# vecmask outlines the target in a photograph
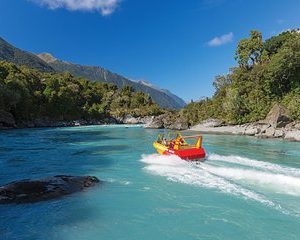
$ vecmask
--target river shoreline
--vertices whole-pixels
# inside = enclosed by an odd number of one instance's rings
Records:
[[[44,120],[40,120],[24,122],[18,123],[19,124],[14,123],[6,126],[0,125],[0,131],[3,130],[24,129],[45,128],[51,128],[70,127],[91,126],[100,125],[98,126],[107,125],[127,125],[146,124],[154,118],[154,117],[151,116],[147,117],[137,117],[137,118],[130,116],[126,116],[122,118],[119,118],[109,117],[99,120],[78,120],[62,121]]]
[[[264,122],[258,122],[239,125],[224,125],[216,120],[211,119],[189,128],[180,125],[178,128],[158,127],[155,125],[151,125],[152,122],[155,122],[157,117],[151,116],[140,118],[142,117],[136,118],[131,116],[127,116],[123,118],[108,118],[100,120],[89,120],[91,121],[84,120],[62,121],[40,121],[23,123],[9,127],[0,126],[0,130],[26,129],[41,128],[51,128],[70,127],[91,126],[100,125],[98,126],[109,125],[132,125],[141,124],[144,128],[157,129],[162,129],[180,131],[199,133],[204,134],[227,135],[251,136],[263,139],[281,139],[289,141],[300,142],[300,125],[297,123],[291,123],[281,128],[277,128]]]
[[[189,132],[195,132],[207,134],[228,135],[251,136],[263,139],[281,139],[289,141],[300,142],[300,129],[296,128],[292,124],[283,128],[276,128],[270,125],[262,123],[248,123],[250,124],[237,125],[215,126],[205,126],[205,124],[201,124],[194,126],[186,130]]]
[[[275,104],[270,111],[266,117],[266,118],[256,122],[247,123],[238,125],[229,124],[221,120],[217,119],[207,119],[193,126],[189,126],[188,121],[179,115],[176,117],[171,117],[167,114],[156,117],[144,127],[148,128],[161,128],[173,130],[184,130],[198,132],[208,134],[236,135],[247,136],[253,136],[261,138],[273,138],[284,139],[284,140],[300,142],[300,122],[293,119],[289,116],[286,109],[282,106],[278,104]]]

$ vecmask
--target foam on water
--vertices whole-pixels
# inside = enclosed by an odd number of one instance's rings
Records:
[[[164,156],[156,154],[150,155],[143,155],[141,161],[147,165],[144,169],[154,174],[167,177],[167,179],[171,181],[194,185],[207,188],[216,189],[222,192],[230,194],[237,195],[242,197],[260,202],[264,204],[278,208],[282,208],[279,205],[273,202],[262,195],[239,185],[239,184],[232,183],[226,179],[211,172],[206,169],[182,160],[176,156]]]
[[[288,175],[292,175],[295,176],[300,177],[300,169],[289,167],[283,166],[276,164],[255,160],[249,158],[232,155],[228,156],[224,156],[216,154],[211,154],[207,157],[209,161],[218,161],[231,163],[245,166],[255,168],[266,171],[270,171],[276,173],[280,173]]]
[[[224,193],[242,197],[251,200],[259,202],[281,211],[286,214],[298,215],[297,210],[290,212],[282,207],[277,198],[273,201],[273,194],[280,194],[294,196],[300,196],[300,172],[298,169],[260,161],[238,156],[225,156],[213,154],[208,156],[207,161],[197,164],[185,161],[176,156],[166,156],[155,154],[150,155],[143,155],[141,161],[147,165],[143,168],[149,172],[156,175],[164,176],[170,181],[183,183],[216,190]],[[234,164],[226,165],[228,162]]]
[[[224,178],[235,182],[239,182],[241,184],[245,184],[261,188],[268,190],[271,190],[276,193],[287,194],[289,195],[300,196],[300,177],[289,176],[281,174],[268,173],[264,171],[253,170],[247,169],[234,168],[222,167],[215,167],[207,165],[203,165],[201,168],[211,173]]]

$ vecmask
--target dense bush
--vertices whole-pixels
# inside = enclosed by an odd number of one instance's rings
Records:
[[[17,121],[29,121],[42,118],[48,118],[53,120],[98,119],[108,116],[113,116],[117,117],[129,114],[136,116],[159,115],[162,111],[152,100],[148,95],[141,92],[135,92],[132,87],[125,87],[119,90],[115,85],[103,83],[87,81],[83,79],[75,77],[68,73],[61,74],[49,73],[44,73],[24,67],[19,67],[11,63],[4,62],[0,62],[0,109],[11,113]]]
[[[262,34],[256,31],[251,31],[249,38],[241,40],[237,47],[235,59],[239,62],[238,66],[231,69],[228,75],[215,77],[214,86],[216,91],[213,97],[209,99],[205,99],[191,103],[182,111],[191,124],[195,124],[202,120],[209,118],[217,118],[225,121],[229,123],[242,123],[256,121],[264,118],[274,103],[278,102],[286,106],[294,120],[300,120],[300,34],[298,30],[293,30],[282,33],[263,42]]]

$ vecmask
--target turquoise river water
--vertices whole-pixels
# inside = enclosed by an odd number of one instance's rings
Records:
[[[83,175],[93,175],[105,181],[104,184],[60,199],[24,205],[0,205],[0,239],[31,239],[92,240],[96,239],[111,240],[139,240],[170,239],[175,240],[204,239],[245,239],[300,240],[300,143],[294,143],[277,140],[262,140],[250,137],[204,135],[204,145],[209,155],[204,163],[192,163],[183,161],[173,156],[169,157],[156,155],[151,143],[161,131],[145,129],[137,126],[90,126],[89,127],[13,130],[0,132],[0,185],[16,180],[28,178],[36,178],[60,174]]]

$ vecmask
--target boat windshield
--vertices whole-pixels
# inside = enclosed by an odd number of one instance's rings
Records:
[[[202,136],[183,136],[179,133],[169,132],[166,138],[164,134],[159,134],[157,140],[157,142],[170,147],[170,144],[173,148],[173,146],[178,149],[198,148],[201,147],[202,147]]]
[[[157,142],[161,143],[162,142],[164,138],[164,134],[158,134],[157,141]]]

